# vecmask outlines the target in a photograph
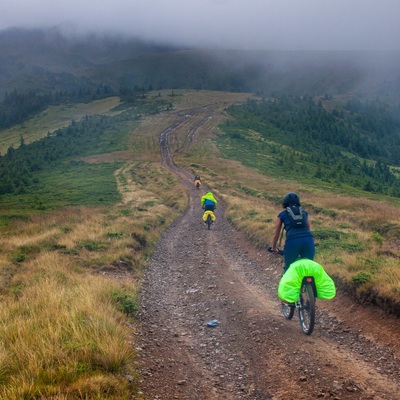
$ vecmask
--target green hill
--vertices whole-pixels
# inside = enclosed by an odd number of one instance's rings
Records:
[[[400,197],[400,182],[398,171],[400,164],[400,128],[399,105],[390,105],[378,100],[361,102],[353,98],[342,104],[337,102],[332,110],[333,99],[329,100],[301,97],[281,97],[262,101],[250,100],[244,105],[232,106],[228,111],[233,118],[224,125],[225,134],[220,136],[218,141],[227,157],[236,159],[269,174],[273,172],[296,180],[325,182],[350,191],[350,187],[359,188],[368,192],[382,193]]]

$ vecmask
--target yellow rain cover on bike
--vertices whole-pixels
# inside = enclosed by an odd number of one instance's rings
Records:
[[[205,211],[202,218],[204,219],[202,220],[206,222],[207,220],[208,215],[211,215],[211,218],[213,222],[216,220],[216,217],[212,210],[209,210]]]
[[[281,279],[278,288],[278,295],[281,300],[292,303],[297,301],[299,299],[299,295],[303,279],[306,276],[313,276],[317,292],[317,299],[332,299],[336,294],[336,289],[333,281],[320,264],[308,259],[301,259],[292,263]]]

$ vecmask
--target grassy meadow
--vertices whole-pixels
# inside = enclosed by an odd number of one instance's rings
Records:
[[[135,372],[132,330],[129,323],[135,316],[137,283],[146,260],[162,231],[185,206],[185,200],[176,195],[182,191],[177,180],[157,164],[150,162],[133,162],[115,172],[123,195],[123,201],[107,207],[68,207],[55,211],[31,214],[22,219],[12,219],[2,233],[0,268],[0,281],[1,317],[0,340],[1,346],[0,399],[43,398],[71,399],[76,398],[128,399],[135,390],[134,380]]]
[[[270,245],[275,220],[282,197],[288,191],[299,192],[304,206],[309,212],[317,246],[316,261],[360,297],[373,292],[384,298],[400,302],[399,238],[400,234],[399,200],[362,192],[315,182],[294,180],[275,166],[273,157],[268,157],[268,168],[257,167],[265,162],[265,155],[252,154],[253,166],[246,165],[248,155],[240,148],[216,138],[223,133],[220,123],[229,118],[224,109],[234,102],[246,101],[247,94],[183,91],[149,93],[140,108],[132,106],[114,115],[111,111],[118,101],[91,104],[91,114],[107,114],[111,121],[112,131],[105,129],[104,143],[91,151],[87,149],[39,172],[38,179],[25,192],[0,196],[0,348],[0,399],[129,399],[137,389],[137,372],[133,332],[140,279],[148,258],[161,233],[188,204],[185,189],[178,179],[160,164],[159,133],[175,120],[164,104],[173,104],[173,113],[195,108],[200,111],[190,118],[204,119],[207,104],[213,109],[213,116],[198,128],[189,144],[185,142],[190,124],[183,123],[174,133],[171,142],[178,150],[175,159],[178,165],[201,175],[203,182],[227,203],[227,218],[261,249]],[[49,110],[24,123],[26,129],[43,126],[35,138],[43,138],[47,135]],[[19,142],[20,132],[0,134],[0,146]],[[83,108],[76,110],[77,115],[86,113]],[[112,141],[109,136],[117,135],[118,140]]]
[[[32,192],[1,196],[0,205],[0,300],[1,304],[0,345],[0,400],[42,398],[65,399],[128,399],[137,391],[137,375],[132,326],[137,308],[136,297],[143,268],[161,233],[186,206],[184,191],[176,177],[159,164],[158,140],[137,135],[138,122],[135,118],[115,121],[116,128],[126,136],[125,149],[106,153],[89,155],[40,173],[40,184],[33,185]]]

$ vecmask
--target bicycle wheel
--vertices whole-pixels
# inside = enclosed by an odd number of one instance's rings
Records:
[[[282,312],[285,318],[289,320],[293,318],[295,309],[295,307],[294,305],[290,305],[283,302],[281,303],[282,311]]]
[[[315,320],[315,296],[313,286],[311,282],[306,282],[303,283],[301,290],[300,297],[299,317],[301,328],[304,334],[309,335],[313,332],[314,328]]]
[[[209,231],[212,223],[212,219],[210,214],[208,214],[207,219],[207,223],[208,229]]]

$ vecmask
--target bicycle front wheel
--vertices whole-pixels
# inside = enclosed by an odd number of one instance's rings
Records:
[[[282,310],[282,312],[285,318],[289,320],[292,319],[294,314],[295,308],[294,303],[293,305],[282,302],[281,306]]]
[[[309,335],[313,332],[315,323],[315,295],[312,283],[310,282],[304,282],[301,289],[300,299],[299,316],[301,328],[304,334]]]

